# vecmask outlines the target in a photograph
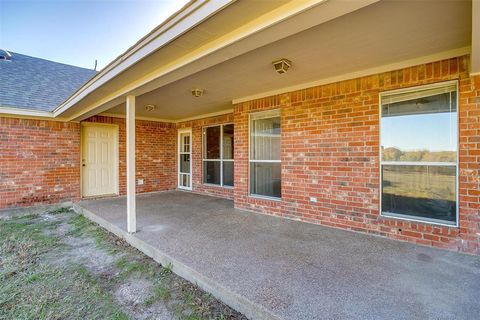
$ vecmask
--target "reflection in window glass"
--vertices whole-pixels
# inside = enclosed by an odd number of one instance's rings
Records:
[[[233,170],[234,164],[233,160],[234,154],[234,128],[233,124],[227,124],[215,126],[207,127],[203,129],[203,183],[214,184],[222,186],[233,186]]]
[[[250,165],[250,191],[252,194],[280,198],[281,196],[281,163],[256,163],[252,162]]]
[[[252,146],[251,154],[252,160],[280,160],[280,119],[279,115],[274,117],[265,119],[255,119],[252,121],[251,136],[252,142],[251,146]]]
[[[223,159],[234,159],[234,152],[233,154],[234,146],[234,131],[233,124],[229,124],[227,125],[223,125]]]
[[[382,211],[405,215],[455,222],[456,212],[456,168],[453,166],[429,166],[425,165],[419,166],[398,166],[382,165]]]
[[[428,97],[382,105],[382,125],[381,129],[382,145],[382,161],[410,161],[433,162],[456,162],[458,135],[456,105],[456,96],[454,92]]]
[[[205,161],[204,164],[204,181],[205,183],[216,184],[220,184],[221,180],[220,173],[220,161]]]
[[[180,172],[183,173],[190,173],[190,154],[181,154],[180,157],[181,161],[180,162]]]
[[[439,86],[398,93],[382,95],[381,139],[382,213],[418,218],[429,221],[456,222],[456,176],[458,137],[457,114],[457,102],[456,84]]]
[[[216,126],[214,127],[209,127],[205,128],[204,145],[205,143],[204,152],[204,159],[220,159],[220,126]]]
[[[224,161],[223,164],[223,185],[233,187],[234,185],[234,162],[232,161]]]

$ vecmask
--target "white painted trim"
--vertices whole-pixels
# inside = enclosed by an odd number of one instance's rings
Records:
[[[83,142],[84,137],[83,128],[89,126],[106,126],[115,128],[114,145],[114,166],[115,175],[114,173],[115,195],[118,196],[119,194],[119,157],[120,159],[119,152],[119,128],[118,124],[111,124],[91,122],[81,122],[80,149],[80,193],[82,198],[84,198],[83,189],[83,154],[84,150],[83,146]],[[105,196],[103,195],[97,195],[100,196]]]
[[[136,117],[137,120],[141,120],[158,122],[175,123],[175,124],[190,121],[208,118],[227,114],[232,114],[234,111],[233,107],[232,109],[228,109],[216,112],[215,112],[204,114],[199,115],[187,118],[184,118],[176,120],[159,118],[151,117]],[[105,113],[99,113],[98,116],[103,116],[117,118],[125,118],[125,115],[121,114],[108,113],[104,112]]]
[[[130,95],[126,97],[126,139],[127,185],[127,230],[130,234],[136,232],[136,171],[135,164],[136,158],[135,151],[136,153],[135,144],[135,96]]]
[[[203,114],[196,116],[185,118],[177,120],[174,120],[175,123],[179,123],[183,122],[196,120],[213,117],[228,114],[230,114],[234,112],[234,109],[232,108],[228,109],[226,109],[221,111],[204,114]]]
[[[193,133],[192,128],[183,128],[177,130],[177,187],[178,189],[187,190],[191,191],[193,188],[193,171],[192,173],[193,167],[192,165],[193,161],[192,157],[193,151]],[[185,187],[180,185],[180,176],[181,174],[185,175],[185,173],[181,173],[180,170],[180,163],[181,159],[180,159],[182,154],[189,154],[190,156],[190,168],[189,179],[190,179],[189,183],[190,187]],[[180,151],[181,143],[180,135],[185,133],[189,133],[190,137],[189,153],[183,152]]]
[[[141,120],[148,121],[157,122],[176,123],[176,121],[167,119],[152,117],[136,117],[137,120]],[[116,118],[120,118],[125,119],[127,115],[119,114],[112,113],[103,112],[98,114],[96,115],[98,116],[102,116]]]
[[[232,100],[232,104],[237,104],[262,98],[309,88],[357,78],[387,72],[389,71],[402,69],[408,67],[429,63],[470,54],[470,47],[464,47],[435,54],[412,59],[362,70],[345,74],[296,85],[286,87],[243,97],[239,97]]]
[[[19,108],[0,106],[0,115],[3,114],[13,115],[26,116],[45,118],[53,118],[54,116],[53,112],[44,111],[36,110],[32,110],[24,108],[19,107]]]
[[[50,117],[44,117],[25,115],[17,115],[8,113],[4,113],[4,114],[0,112],[0,117],[7,118],[27,119],[30,120],[48,121],[63,122],[67,122],[78,123],[81,121],[73,120],[69,121],[65,118],[61,117],[56,117],[58,118],[53,117],[49,118]]]
[[[0,106],[0,117],[19,118],[39,120],[57,121],[66,122],[72,122],[76,123],[80,121],[69,120],[65,118],[61,117],[53,117],[53,113],[49,116],[45,116],[41,113],[32,112],[27,115],[26,113],[22,112],[23,109],[8,108],[9,110],[4,115],[2,111],[5,110]],[[233,108],[219,111],[180,119],[176,120],[160,118],[152,117],[136,117],[137,120],[140,120],[156,122],[172,123],[175,124],[190,121],[208,118],[227,114],[231,114],[235,111]],[[127,115],[119,114],[104,112],[95,115],[108,117],[125,119]],[[20,113],[15,111],[20,110]]]

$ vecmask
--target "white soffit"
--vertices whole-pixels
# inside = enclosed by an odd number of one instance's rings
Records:
[[[106,91],[92,103],[82,106],[80,111],[68,116],[75,119],[80,119],[95,113],[102,112],[116,104],[111,101],[119,103],[121,98],[127,94],[133,94],[138,95],[183,78],[263,45],[301,31],[320,23],[330,20],[378,1],[373,0],[344,1],[340,0],[307,0],[303,1],[290,1],[274,10],[268,11],[259,17],[196,49],[190,51],[185,55],[136,79],[119,89]],[[57,111],[54,115],[58,115],[76,104],[70,102]],[[255,2],[238,2],[244,5],[246,10],[251,12]],[[290,20],[291,17],[299,17],[294,21]],[[272,4],[278,3],[273,0]],[[103,89],[99,88],[100,94]]]
[[[210,114],[231,107],[232,101],[235,103],[314,86],[402,68],[468,54],[470,50],[470,2],[445,2],[437,3],[420,1],[414,2],[382,1],[291,36],[250,51],[237,57],[227,59],[221,63],[141,95],[137,99],[139,105],[154,104],[158,106],[157,110],[148,114],[139,109],[137,115],[170,119],[175,121],[201,114]],[[274,72],[271,61],[283,57],[291,59],[294,64],[286,74],[279,75]],[[189,90],[194,87],[205,89],[206,93],[200,98],[192,98]],[[120,114],[124,113],[124,105],[120,104],[109,110],[109,113]],[[408,25],[403,22],[412,19]]]

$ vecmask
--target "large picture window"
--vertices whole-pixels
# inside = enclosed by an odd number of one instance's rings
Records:
[[[280,146],[281,138],[280,115],[278,110],[251,114],[250,119],[250,157],[249,161],[250,181],[250,194],[252,195],[279,198],[281,197],[281,169]]]
[[[233,124],[225,124],[222,125],[207,127],[203,129],[203,183],[233,187],[234,183],[234,128]]]
[[[421,87],[414,90],[402,90],[381,94],[381,177],[382,181],[381,196],[381,209],[383,215],[398,216],[403,218],[456,225],[457,221],[457,161],[458,137],[457,114],[457,83],[448,83]]]

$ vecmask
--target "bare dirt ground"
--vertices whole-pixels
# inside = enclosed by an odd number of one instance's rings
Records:
[[[222,303],[189,282],[173,274],[170,266],[161,266],[120,239],[112,235],[80,216],[69,210],[61,210],[36,216],[30,216],[0,221],[0,319],[184,319],[188,320],[207,319],[246,319],[245,317]]]

